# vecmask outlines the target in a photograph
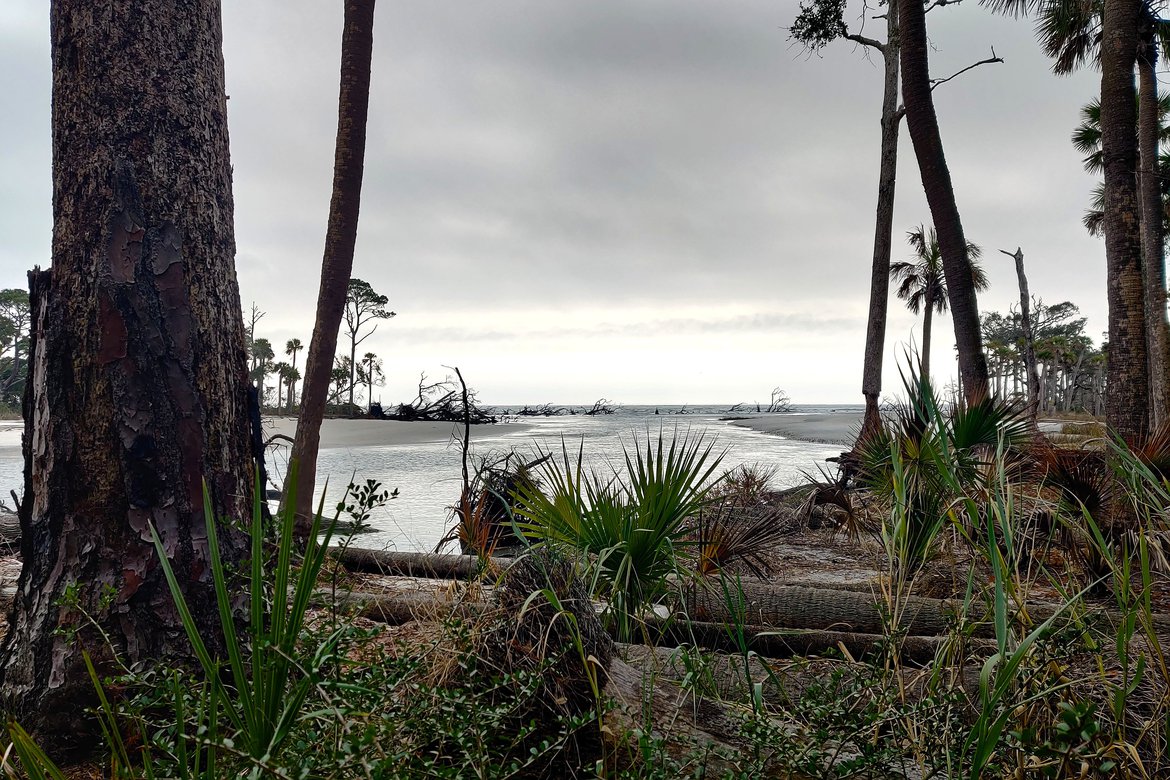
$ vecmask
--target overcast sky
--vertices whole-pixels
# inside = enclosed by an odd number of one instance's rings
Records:
[[[797,402],[859,402],[877,175],[882,72],[879,60],[844,42],[811,56],[787,38],[798,4],[790,0],[381,0],[378,5],[361,224],[354,273],[388,296],[397,315],[362,346],[382,356],[388,380],[383,401],[409,400],[420,371],[437,377],[456,364],[486,402],[712,403],[764,400],[779,385]],[[1032,291],[1050,304],[1069,299],[1080,306],[1095,337],[1105,328],[1104,248],[1079,223],[1093,184],[1068,140],[1081,108],[1099,89],[1096,71],[1058,79],[1034,41],[1030,22],[1000,18],[969,0],[929,14],[933,76],[945,76],[995,51],[1006,63],[981,67],[937,89],[935,98],[967,238],[983,246],[991,289],[980,298],[980,309],[1005,311],[1018,297],[1012,261],[995,251],[1023,246]],[[292,336],[309,343],[331,186],[342,15],[341,0],[224,0],[225,61],[236,202],[237,269],[243,301],[268,312],[256,330],[280,348]],[[49,261],[51,231],[50,70],[46,0],[4,0],[0,5],[0,69],[5,81],[0,139],[0,287],[25,286],[24,270]],[[904,233],[929,218],[908,135],[902,132],[894,259],[909,258]],[[898,389],[896,360],[922,327],[894,298],[888,332],[885,390]],[[936,326],[935,371],[944,381],[953,368],[949,313]],[[869,19],[865,32],[879,38],[885,23]]]

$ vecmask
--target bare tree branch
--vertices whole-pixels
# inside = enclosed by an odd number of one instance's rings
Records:
[[[859,34],[854,34],[850,33],[843,36],[846,39],[865,46],[873,48],[880,52],[885,53],[886,44]]]
[[[925,12],[928,13],[936,8],[951,5],[959,5],[963,0],[935,0],[926,7]]]
[[[982,65],[996,63],[1002,63],[1005,61],[995,54],[994,47],[991,50],[991,57],[974,63],[945,78],[931,80],[931,89],[932,91],[939,86],[955,78],[964,73]],[[958,0],[947,0],[948,4],[958,2]]]

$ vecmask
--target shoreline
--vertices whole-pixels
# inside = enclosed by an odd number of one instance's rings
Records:
[[[858,412],[840,413],[788,414],[777,414],[729,421],[734,425],[770,435],[812,443],[836,445],[847,447],[852,445],[860,428],[862,420],[862,413]]]
[[[345,449],[361,447],[388,446],[440,442],[462,439],[463,427],[461,423],[424,421],[332,418],[323,420],[319,449]],[[265,416],[261,420],[265,440],[276,434],[294,438],[298,422],[294,416]],[[472,441],[489,436],[501,436],[526,430],[531,426],[521,423],[497,423],[493,424],[472,424],[471,437]]]

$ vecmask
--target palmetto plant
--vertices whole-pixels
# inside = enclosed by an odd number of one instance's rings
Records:
[[[714,475],[723,454],[714,450],[714,442],[701,434],[666,435],[660,430],[656,440],[648,435],[643,443],[636,436],[632,447],[624,447],[624,475],[614,468],[607,474],[584,468],[582,444],[573,458],[563,440],[560,458],[548,457],[539,467],[543,491],[530,482],[521,483],[518,490],[518,529],[534,541],[577,551],[589,575],[594,594],[608,600],[607,614],[622,636],[630,636],[640,611],[664,597],[670,586],[669,576],[680,571],[684,548],[696,543],[688,538],[690,523],[707,502]]]
[[[880,435],[873,437],[860,448],[860,483],[893,503],[896,527],[889,530],[897,536],[897,546],[909,571],[928,560],[934,540],[947,521],[956,500],[985,493],[989,464],[996,460],[995,453],[1023,443],[1028,436],[1027,421],[1019,407],[991,398],[945,412],[928,377],[912,372],[903,378],[906,398],[895,410],[892,421]]]
[[[896,284],[896,295],[906,303],[908,309],[915,314],[923,312],[923,322],[921,360],[921,374],[929,377],[932,322],[934,312],[942,313],[948,309],[948,293],[936,231],[933,227],[928,231],[921,225],[908,233],[907,240],[916,255],[912,260],[893,263],[890,268],[891,277]],[[977,262],[982,250],[975,244],[968,242],[967,248],[975,289],[981,291],[987,288],[987,277]]]

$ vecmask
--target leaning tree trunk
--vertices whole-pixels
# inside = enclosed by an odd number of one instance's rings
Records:
[[[85,708],[95,694],[82,659],[87,651],[102,670],[111,670],[111,649],[127,666],[191,655],[151,540],[150,527],[158,530],[198,624],[214,648],[218,620],[209,573],[203,485],[219,515],[242,519],[251,504],[252,477],[244,332],[234,266],[233,208],[218,0],[192,0],[186,4],[149,0],[96,4],[83,0],[56,0],[51,6],[54,226],[51,271],[30,274],[34,333],[24,442],[27,473],[21,536],[22,570],[3,648],[2,705],[55,749],[83,746],[90,730]],[[220,535],[229,564],[242,559],[244,538],[225,523]]]
[[[955,198],[932,97],[928,66],[928,48],[925,19],[925,8],[922,0],[906,0],[899,4],[900,38],[903,98],[908,128],[913,144],[927,201],[936,230],[947,285],[956,341],[960,377],[965,399],[970,404],[987,396],[989,386],[987,364],[982,349],[980,325],[974,280],[968,254],[968,248]]]
[[[321,425],[331,382],[331,371],[351,273],[356,243],[364,160],[373,38],[374,0],[345,0],[338,127],[335,155],[334,179],[314,329],[306,360],[301,407],[292,455],[298,470],[295,503],[299,533],[305,533],[311,515]],[[287,490],[292,485],[286,485],[285,501],[291,500]]]
[[[863,368],[863,396],[865,400],[865,412],[858,442],[881,432],[882,422],[878,404],[881,390],[886,326],[888,314],[889,285],[897,164],[897,151],[901,113],[898,108],[899,62],[897,0],[889,0],[887,10],[887,37],[883,52],[884,72],[884,88],[881,121],[881,145],[878,194],[872,263],[870,300]]]
[[[1137,43],[1138,0],[1106,0],[1102,28],[1101,55],[1101,115],[1105,194],[1104,223],[1107,268],[1108,340],[1106,423],[1116,434],[1132,444],[1146,430],[1148,417],[1148,371],[1139,210],[1135,173],[1138,161],[1135,108],[1134,71]]]
[[[1144,279],[1144,302],[1147,338],[1150,403],[1149,425],[1154,429],[1170,420],[1170,389],[1167,372],[1170,361],[1170,326],[1167,322],[1164,256],[1164,230],[1158,140],[1161,122],[1158,113],[1156,65],[1157,53],[1151,31],[1145,39],[1137,57],[1139,81],[1138,136],[1140,166],[1139,183],[1141,204],[1140,213],[1142,256]]]

